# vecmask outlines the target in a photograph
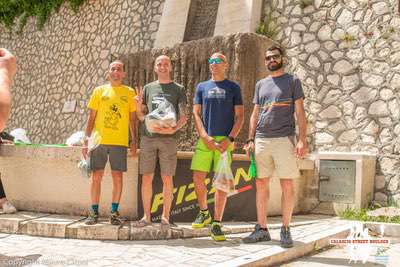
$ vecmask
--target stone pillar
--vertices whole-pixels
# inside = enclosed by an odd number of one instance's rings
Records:
[[[183,42],[191,1],[192,0],[166,0],[164,6],[159,28],[157,34],[154,46],[155,48],[170,47],[178,43]]]
[[[244,33],[249,32],[255,32],[258,25],[261,17],[262,5],[262,0],[220,0],[216,24],[214,34],[214,36],[223,35],[227,35],[242,32]]]

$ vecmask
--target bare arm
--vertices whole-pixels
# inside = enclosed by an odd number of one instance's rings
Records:
[[[176,130],[178,130],[182,128],[187,122],[188,117],[187,113],[188,114],[185,104],[186,103],[179,103],[179,105],[178,105],[180,117],[178,121],[176,126]]]
[[[194,104],[193,107],[193,113],[195,126],[200,138],[202,138],[207,147],[211,150],[219,149],[219,145],[214,141],[212,137],[209,136],[204,127],[203,124],[202,120],[201,115],[202,106],[199,104]]]
[[[16,72],[16,59],[8,50],[0,48],[0,131],[4,130],[10,112],[11,106],[11,93],[10,91],[12,83],[12,80]]]
[[[90,136],[94,127],[95,119],[96,119],[97,111],[90,109],[89,110],[89,116],[87,121],[87,125],[85,131],[85,136],[87,137],[91,137]],[[88,139],[86,138],[84,140],[84,145],[82,148],[82,153],[85,158],[87,157],[88,151]]]
[[[306,116],[304,108],[304,102],[302,98],[295,100],[295,111],[298,125],[299,129],[299,138],[298,142],[296,146],[296,153],[301,159],[306,154],[307,150],[306,133],[307,124],[306,120]]]
[[[260,110],[260,105],[256,104],[255,104],[251,115],[249,125],[248,140],[245,145],[244,148],[246,151],[247,156],[249,157],[249,152],[250,150],[254,151],[254,141],[256,128]]]
[[[244,106],[242,105],[236,105],[235,108],[235,122],[233,127],[229,135],[235,138],[236,138],[240,131],[243,125],[244,119]]]
[[[131,135],[131,144],[130,148],[132,155],[132,156],[136,156],[136,125],[137,119],[135,111],[130,113],[129,127]]]

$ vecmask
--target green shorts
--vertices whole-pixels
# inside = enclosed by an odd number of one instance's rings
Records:
[[[195,152],[193,156],[191,166],[191,170],[195,171],[210,172],[212,165],[215,172],[221,153],[217,150],[210,150],[205,144],[201,138],[200,138],[197,143]],[[232,161],[232,157],[233,143],[228,148],[228,157],[231,164]],[[219,142],[226,138],[225,136],[214,136],[213,139],[217,142]]]

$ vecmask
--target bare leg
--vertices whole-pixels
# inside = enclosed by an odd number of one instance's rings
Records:
[[[123,176],[123,172],[119,171],[112,171],[113,185],[112,198],[112,202],[115,203],[120,203],[121,193],[122,193],[123,179],[122,181]]]
[[[216,190],[215,195],[215,203],[214,216],[214,220],[221,221],[222,221],[223,214],[226,203],[227,197],[227,193],[223,191],[219,190]]]
[[[281,186],[282,190],[281,204],[282,208],[282,215],[283,225],[285,226],[289,226],[291,219],[294,206],[294,184],[292,179],[280,179]]]
[[[169,222],[170,212],[173,199],[173,176],[164,175],[160,175],[162,176],[163,186],[163,208],[162,219],[167,220],[165,221]]]
[[[193,171],[193,179],[195,190],[197,197],[199,206],[201,210],[205,210],[208,209],[207,200],[207,188],[205,184],[205,179],[207,175],[207,172],[195,171]]]
[[[101,189],[101,185],[102,179],[104,172],[104,170],[96,170],[92,173],[91,192],[91,200],[92,204],[98,204],[100,199]]]
[[[141,190],[144,213],[143,219],[147,221],[147,222],[151,222],[151,201],[153,193],[152,187],[152,183],[154,175],[154,173],[150,173],[152,174],[146,174],[142,175],[142,181]]]
[[[266,228],[267,226],[267,214],[269,199],[269,188],[270,178],[259,178],[257,179],[256,180],[256,198],[257,216],[257,220],[258,222],[262,228]]]

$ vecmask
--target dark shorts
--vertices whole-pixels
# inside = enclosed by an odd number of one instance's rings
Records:
[[[177,142],[175,137],[150,137],[142,136],[140,143],[139,166],[139,174],[151,174],[155,172],[157,158],[159,159],[161,175],[165,175],[174,176],[176,171],[177,161]]]
[[[116,171],[127,172],[127,147],[123,146],[109,145],[100,145],[90,153],[90,167],[92,171],[99,170],[104,170],[107,162],[109,160],[112,171]]]

